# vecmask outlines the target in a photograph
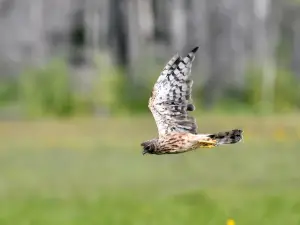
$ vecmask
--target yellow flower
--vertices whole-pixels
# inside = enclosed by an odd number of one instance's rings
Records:
[[[233,219],[229,219],[229,221],[228,219],[226,225],[235,225],[235,221]]]

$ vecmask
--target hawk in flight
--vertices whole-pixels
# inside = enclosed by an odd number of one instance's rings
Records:
[[[220,132],[213,134],[197,134],[197,128],[196,121],[193,117],[188,115],[189,110],[194,112],[195,108],[191,101],[191,95],[193,82],[190,76],[192,63],[195,57],[195,54],[199,47],[195,47],[186,57],[182,58],[177,54],[173,56],[164,68],[154,86],[149,102],[148,106],[155,120],[158,130],[158,138],[146,141],[140,144],[143,146],[143,154],[155,154],[159,155],[164,154],[171,154],[182,153],[200,148],[210,148],[225,144],[234,144],[240,142],[242,139],[242,130],[236,129],[230,131]]]

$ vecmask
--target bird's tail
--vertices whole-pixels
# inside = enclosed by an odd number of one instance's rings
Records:
[[[239,142],[243,139],[242,135],[243,131],[239,129],[234,129],[234,130],[222,132],[220,132],[213,134],[209,134],[208,136],[214,140],[218,141],[217,142],[217,145],[228,144],[234,144]]]

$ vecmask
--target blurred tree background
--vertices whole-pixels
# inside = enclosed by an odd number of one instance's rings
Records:
[[[146,104],[152,87],[162,68],[169,58],[177,52],[184,54],[196,45],[200,46],[196,59],[193,65],[194,95],[195,103],[203,110],[210,110],[254,112],[287,112],[299,110],[300,104],[300,90],[299,86],[300,66],[300,3],[294,0],[72,0],[0,0],[0,69],[0,113],[2,117],[39,116],[43,115],[68,116],[79,114],[111,114],[128,112],[135,113],[147,110]]]

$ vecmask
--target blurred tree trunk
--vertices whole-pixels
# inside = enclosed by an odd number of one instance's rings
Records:
[[[186,24],[186,19],[187,21],[186,15],[185,4],[185,0],[173,0],[172,4],[171,19],[171,45],[173,50],[176,51],[181,51],[185,48],[186,42],[187,33]]]
[[[99,45],[100,41],[99,42],[100,36],[99,38],[100,32],[99,30],[100,26],[99,5],[97,1],[95,0],[90,0],[85,2],[84,11],[85,9],[84,23],[86,27],[91,28],[89,29],[85,29],[86,35],[86,51],[87,57],[90,59],[87,61],[92,61],[94,56],[95,56],[99,49]]]
[[[72,9],[71,19],[69,33],[70,50],[69,57],[70,64],[75,67],[80,67],[84,65],[87,61],[86,60],[85,54],[86,46],[86,37],[85,14],[86,14],[85,9],[85,0],[77,0],[73,2]]]
[[[296,76],[300,79],[300,17],[298,13],[298,16],[293,25],[293,29],[294,33],[292,48],[292,68]],[[300,14],[300,11],[299,12]]]
[[[205,108],[209,108],[213,107],[214,103],[219,100],[223,91],[225,85],[228,81],[228,78],[230,74],[230,62],[232,55],[230,48],[230,31],[231,21],[228,12],[228,7],[225,7],[225,5],[219,4],[218,0],[213,1],[209,1],[208,4],[209,16],[208,14],[209,31],[209,46],[210,68],[210,75],[208,79],[203,88],[204,106]]]
[[[230,73],[229,77],[230,81],[225,85],[232,91],[233,89],[236,95],[240,94],[240,91],[244,90],[245,78],[246,66],[248,57],[246,51],[246,36],[251,13],[251,10],[249,10],[249,5],[251,5],[251,1],[247,0],[234,0],[234,7],[231,8],[229,12],[231,16],[230,39],[230,43],[232,54],[230,69]]]
[[[129,79],[133,82],[138,70],[143,57],[142,51],[140,49],[143,37],[141,35],[141,31],[139,22],[141,7],[139,0],[112,0],[110,3],[110,18],[111,23],[109,35],[109,42],[111,46],[114,50],[114,54],[116,59],[116,64],[120,66],[123,70],[127,77]]]
[[[44,18],[43,11],[44,5],[44,1],[42,0],[34,0],[30,5],[29,19],[30,25],[27,29],[31,30],[32,41],[36,44],[32,45],[32,49],[29,55],[31,56],[31,62],[28,62],[28,64],[39,65],[41,65],[45,63],[45,47],[44,28],[43,24]],[[28,55],[26,53],[26,57],[24,54],[24,60],[28,59]]]
[[[109,11],[109,19],[110,23],[108,35],[108,43],[112,49],[113,51],[114,58],[116,62],[117,66],[118,65],[126,71],[127,71],[128,61],[129,63],[128,52],[128,40],[127,25],[127,17],[126,13],[127,11],[127,7],[126,0],[110,0]]]
[[[95,26],[99,26],[99,32],[100,33],[94,35],[96,39],[96,35],[99,37],[98,42],[99,46],[101,49],[106,48],[107,39],[107,35],[109,28],[110,23],[109,22],[109,8],[110,0],[100,0],[102,1],[97,1],[99,5],[98,8],[98,17],[96,18],[94,18],[94,22]]]
[[[273,111],[274,98],[275,92],[275,81],[276,77],[275,58],[274,60],[275,52],[275,44],[277,41],[277,29],[274,25],[275,18],[271,18],[272,6],[272,2],[269,0],[254,0],[254,10],[256,17],[257,22],[255,27],[255,42],[256,64],[261,66],[262,70],[262,84],[261,109],[264,111]]]
[[[139,0],[127,0],[127,22],[128,44],[127,42],[128,48],[128,64],[127,71],[128,77],[129,75],[133,81],[136,76],[137,76],[139,69],[140,65],[140,61],[143,57],[143,55],[141,51],[140,50],[142,38],[141,35],[141,31],[139,25],[139,21],[141,9],[139,7]]]
[[[170,17],[171,13],[170,2],[167,0],[152,0],[152,7],[154,23],[154,40],[157,42],[161,42],[167,44],[171,43],[170,42],[170,23],[171,19]]]
[[[288,35],[284,35],[291,38],[289,40],[291,44],[291,46],[290,44],[291,54],[291,69],[294,73],[296,77],[300,79],[300,5],[298,4],[293,4],[286,6],[287,10],[283,10],[286,12],[283,21],[285,22],[284,25],[285,30]]]
[[[185,0],[186,14],[186,44],[185,48],[187,51],[191,49],[196,46],[200,47],[197,53],[197,56],[193,65],[194,78],[195,82],[194,86],[197,88],[201,85],[201,81],[207,79],[209,72],[210,64],[208,48],[208,30],[209,24],[207,23],[207,19],[209,12],[208,12],[206,0]]]

